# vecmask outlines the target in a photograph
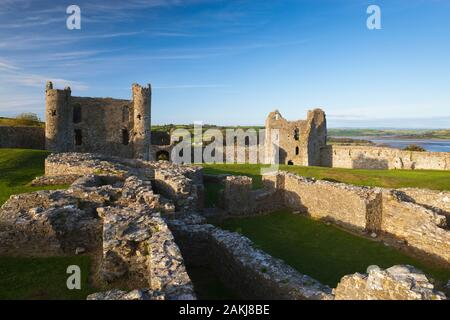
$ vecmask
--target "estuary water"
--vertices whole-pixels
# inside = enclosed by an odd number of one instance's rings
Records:
[[[385,137],[375,137],[365,136],[367,137],[360,136],[362,137],[348,137],[354,139],[359,139],[368,140],[378,144],[386,145],[394,148],[398,148],[402,149],[412,144],[418,145],[431,152],[450,152],[450,140],[438,140],[416,139],[400,139]]]

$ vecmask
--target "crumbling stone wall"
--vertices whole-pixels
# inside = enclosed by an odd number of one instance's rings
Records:
[[[222,202],[226,211],[234,215],[243,215],[253,213],[255,209],[255,204],[252,193],[252,178],[245,176],[227,176],[224,181],[224,188],[222,194]]]
[[[157,192],[173,200],[178,210],[191,211],[202,210],[204,202],[204,193],[205,193],[203,184],[202,171],[200,167],[178,166],[177,167],[167,162],[159,162],[159,163],[154,172],[154,187]]]
[[[437,257],[450,264],[450,230],[447,221],[447,217],[440,212],[425,207],[412,202],[410,198],[405,198],[403,193],[393,190],[385,190],[383,193],[382,210],[383,214],[381,228],[382,231],[405,241],[410,246],[421,252]]]
[[[283,172],[278,173],[268,174],[263,176],[263,183],[266,189],[278,191],[278,199],[281,197],[284,206],[298,212],[305,213],[314,218],[329,220],[348,228],[359,230],[377,230],[381,221],[381,212],[377,209],[381,204],[381,195],[380,191],[372,188],[356,187],[350,185],[306,178],[291,173]]]
[[[45,139],[44,128],[39,127],[13,126],[0,126],[0,148],[17,148],[32,149],[45,150]]]
[[[77,247],[82,247],[93,251],[100,243],[100,232],[101,224],[93,210],[94,204],[87,199],[82,200],[61,189],[60,191],[40,191],[26,194],[14,195],[0,208],[0,255],[27,255],[40,256],[74,254]]]
[[[321,165],[328,167],[364,169],[419,169],[442,170],[450,170],[450,153],[440,152],[419,152],[407,151],[391,148],[363,146],[343,146],[329,145],[322,149],[322,158]]]
[[[204,181],[221,184],[223,188],[219,193],[218,206],[221,210],[221,212],[231,216],[253,215],[262,213],[271,212],[284,207],[284,201],[281,201],[280,194],[273,188],[269,188],[253,190],[252,185],[252,178],[245,176],[241,176],[221,175],[217,176],[211,175],[206,175]]]
[[[154,162],[143,161],[139,159],[126,159],[106,156],[98,154],[78,153],[68,153],[64,154],[53,154],[46,158],[45,165],[45,175],[53,178],[58,176],[100,174],[127,177],[133,175],[145,180],[151,180],[155,191],[160,194],[169,199],[175,204],[177,210],[185,211],[194,210],[200,210],[203,208],[204,200],[203,173],[200,167],[181,165],[176,165],[166,161]]]
[[[448,212],[430,205],[422,204],[423,200],[429,197],[433,197],[438,205],[444,208],[445,192],[441,199],[432,191],[409,191],[409,196],[402,191],[378,188],[360,187],[339,183],[309,179],[285,172],[263,175],[264,187],[279,196],[275,200],[281,199],[284,206],[296,211],[303,212],[315,218],[330,220],[346,228],[359,231],[382,233],[400,240],[419,253],[423,253],[431,256],[446,263],[450,263],[450,232],[448,221]],[[412,197],[416,194],[420,195],[417,201]]]
[[[115,289],[91,295],[88,299],[125,299],[129,300],[164,299],[195,299],[194,289],[184,264],[184,260],[194,264],[211,266],[224,283],[243,298],[266,299],[315,299],[328,300],[334,298],[331,289],[308,276],[304,275],[253,246],[250,240],[236,233],[222,230],[205,223],[205,219],[199,215],[191,212],[174,213],[175,204],[153,189],[156,180],[150,178],[156,170],[172,171],[171,180],[181,174],[181,181],[191,180],[191,186],[199,184],[202,179],[201,171],[193,167],[175,166],[168,163],[154,163],[137,160],[111,158],[90,154],[71,153],[51,155],[47,162],[48,169],[54,174],[65,172],[71,174],[70,165],[85,170],[82,176],[72,183],[68,190],[42,191],[10,197],[0,210],[0,254],[37,255],[57,255],[79,253],[98,255],[101,262],[98,274],[113,285],[119,281],[131,285],[130,292]],[[376,283],[378,287],[364,285],[365,277],[345,277],[334,292],[342,298],[356,294],[360,297],[377,297],[401,300],[404,296],[420,299],[446,299],[443,295],[434,291],[431,285],[416,275],[406,277],[390,271],[377,278],[388,279]],[[430,221],[423,222],[423,217],[416,212],[412,213],[414,223],[409,222],[405,228],[407,237],[418,237],[420,232],[439,234],[430,228],[430,224],[443,225],[442,215],[433,211],[398,197],[387,202],[382,198],[383,208],[395,208],[387,213],[404,220],[412,214],[406,211],[397,215],[400,209],[390,202],[397,201],[412,210],[420,209]],[[284,197],[286,180],[282,175],[269,175],[264,181],[266,194],[244,189],[252,194],[257,207],[273,195],[281,201]],[[389,218],[380,224],[381,229],[389,228],[391,223],[399,223]],[[374,210],[377,205],[371,202],[366,211]],[[421,221],[427,229],[416,229]],[[405,281],[411,284],[409,288],[404,286]],[[165,220],[160,213],[169,221],[170,229]],[[362,286],[366,292],[357,292]],[[250,180],[244,178],[246,187]]]
[[[46,127],[45,131],[46,143],[46,149],[53,152],[92,152],[128,158],[138,158],[150,161],[150,153],[151,139],[150,134],[151,118],[151,87],[142,87],[136,84],[132,85],[132,100],[105,98],[74,97],[69,86],[63,90],[53,89],[53,84],[48,82],[46,88]]]
[[[177,241],[187,262],[194,265],[209,265],[221,279],[222,283],[242,298],[249,299],[328,300],[333,298],[330,288],[322,284],[309,276],[301,274],[283,262],[254,247],[249,239],[233,232],[225,231],[207,224],[191,224],[179,220],[171,222],[170,226],[174,233]]]
[[[450,214],[450,192],[446,191],[431,190],[427,189],[411,188],[398,189],[408,197],[412,198],[417,203],[423,206],[437,208],[443,210],[443,214]]]
[[[375,266],[369,267],[368,274],[356,274],[344,276],[333,291],[336,300],[446,300],[445,294],[436,290],[427,277],[420,271],[411,266],[399,265],[383,270]]]
[[[169,200],[154,192],[152,184],[153,171],[161,164],[137,160],[110,158],[93,154],[68,153],[48,156],[46,169],[54,176],[47,182],[52,183],[62,174],[67,173],[72,180],[74,172],[83,172],[83,176],[72,183],[68,190],[50,191],[42,191],[11,197],[0,209],[0,254],[17,255],[70,255],[81,253],[92,255],[101,261],[98,272],[99,278],[113,285],[117,283],[122,287],[126,284],[132,288],[140,288],[141,297],[152,299],[195,299],[193,286],[184,266],[184,261],[171,233],[160,214],[173,215],[176,206]],[[194,176],[196,172],[195,168],[191,168],[189,173],[170,164],[162,164],[167,171],[172,167],[172,179],[176,174]],[[137,298],[132,294],[113,292],[95,295],[91,298],[105,298],[113,296],[125,298]],[[47,181],[39,179],[42,184]]]

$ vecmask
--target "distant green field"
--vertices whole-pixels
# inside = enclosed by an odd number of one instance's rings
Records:
[[[389,136],[402,138],[409,139],[407,138],[416,139],[450,139],[450,129],[432,130],[416,130],[388,129],[384,130],[372,129],[350,129],[328,128],[328,136],[333,137],[359,137],[363,136],[368,137],[374,137]]]
[[[250,238],[257,247],[272,255],[281,259],[302,273],[307,274],[325,284],[335,287],[342,276],[356,272],[365,273],[368,266],[375,265],[385,268],[398,264],[409,264],[415,266],[434,278],[441,287],[450,277],[450,270],[430,264],[408,256],[393,248],[376,241],[351,234],[331,225],[283,210],[269,215],[243,218],[234,218],[225,220],[217,225],[231,231],[237,231]]]
[[[387,136],[408,139],[450,139],[450,129],[441,129],[437,130],[425,129],[381,129],[359,128],[328,128],[328,136],[331,137],[383,137]],[[152,126],[152,131],[159,131],[170,132],[175,129],[187,129],[192,135],[194,126],[193,124],[168,124],[166,125],[156,125]],[[223,132],[227,129],[244,129],[242,130],[254,129],[257,131],[264,128],[264,126],[218,126],[209,124],[205,124],[202,126],[203,132],[209,129],[218,129]]]
[[[390,188],[398,188],[413,187],[440,190],[450,190],[450,171],[418,170],[377,170],[349,169],[318,167],[306,167],[281,165],[280,169],[298,174],[307,177],[312,177],[317,179],[328,180],[357,185],[362,186],[372,186]],[[261,180],[261,168],[268,166],[252,164],[203,164],[205,173],[216,174],[223,174],[227,173],[235,175],[244,175],[252,177],[254,181],[254,187],[259,189],[262,185]]]
[[[66,187],[64,186],[38,187],[31,187],[27,184],[32,181],[35,177],[40,176],[44,174],[44,160],[49,153],[45,151],[20,149],[0,149],[0,205],[2,205],[11,195],[16,194],[29,192],[46,189],[56,189]]]

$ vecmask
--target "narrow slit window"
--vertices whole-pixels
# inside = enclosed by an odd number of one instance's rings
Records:
[[[129,131],[126,129],[122,129],[122,144],[124,145],[128,145],[129,143]]]
[[[300,137],[300,133],[298,128],[297,127],[294,131],[294,139],[298,141]]]
[[[74,133],[75,133],[75,145],[80,146],[78,145],[82,145],[82,133],[81,129],[76,129]]]

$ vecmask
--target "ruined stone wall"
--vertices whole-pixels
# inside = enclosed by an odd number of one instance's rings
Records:
[[[374,226],[368,224],[368,221],[376,221],[380,218],[370,216],[375,216],[381,214],[374,208],[373,203],[379,201],[378,194],[370,189],[361,187],[356,187],[349,185],[317,180],[309,179],[290,173],[282,173],[279,177],[277,183],[279,188],[283,190],[284,205],[295,211],[306,213],[314,218],[330,220],[342,225],[360,230],[372,229]],[[273,176],[268,181],[273,181]],[[263,180],[267,180],[266,175]]]
[[[73,96],[70,87],[63,90],[53,89],[53,83],[48,82],[46,89],[46,149],[53,152],[91,152],[127,158],[139,158],[145,160],[150,160],[151,140],[150,142],[151,87],[142,87],[133,83],[132,92],[132,101],[128,100],[108,98],[99,98],[77,97]]]
[[[77,247],[83,247],[90,251],[95,249],[101,241],[100,232],[101,224],[94,214],[92,202],[88,201],[84,202],[84,206],[80,208],[81,200],[63,191],[39,191],[37,192],[12,196],[0,209],[0,255],[37,256],[46,256],[74,254]]]
[[[273,186],[262,189],[253,190],[252,183],[252,178],[245,176],[217,175],[204,175],[204,183],[208,182],[212,183],[221,184],[223,188],[219,193],[219,196],[217,206],[222,209],[220,213],[232,216],[236,216],[255,215],[263,213],[272,212],[279,209],[284,208],[284,200],[281,195]]]
[[[416,152],[400,150],[401,149],[364,146],[333,146],[329,145],[322,149],[322,166],[342,168],[367,169],[419,169],[442,170],[450,170],[450,153],[438,152]]]
[[[411,266],[405,265],[399,265],[383,270],[376,266],[370,267],[367,274],[356,274],[344,276],[333,291],[336,300],[446,300],[445,294],[434,289],[428,278],[420,271]]]
[[[0,148],[16,148],[45,150],[45,129],[40,127],[25,127],[14,126],[16,127],[8,126],[0,126]]]
[[[170,200],[175,204],[177,210],[183,211],[202,210],[204,201],[203,173],[200,167],[188,166],[179,166],[166,161],[154,162],[143,161],[139,159],[125,159],[95,154],[81,153],[51,154],[45,161],[45,172],[46,176],[52,177],[72,175],[100,175],[98,174],[126,177],[133,175],[145,179],[151,180],[154,190]]]
[[[402,191],[377,188],[359,187],[338,183],[308,179],[286,172],[280,172],[263,176],[263,182],[266,189],[274,191],[282,200],[284,205],[292,210],[306,213],[315,218],[330,220],[344,227],[355,230],[382,233],[400,240],[418,253],[426,254],[446,263],[450,263],[450,245],[449,212],[440,208],[446,208],[447,194],[425,190],[421,191],[407,189],[406,193]],[[431,197],[435,201],[429,205],[420,203]],[[419,195],[417,200],[413,199],[415,195]]]
[[[81,135],[81,143],[78,145],[74,138],[71,142],[71,149],[68,151],[83,152],[94,152],[107,155],[111,155],[129,158],[133,158],[133,145],[130,137],[126,142],[124,139],[125,130],[131,137],[133,127],[132,116],[133,112],[132,103],[127,100],[104,98],[71,97],[70,104],[71,111],[76,107],[80,108],[80,112],[81,120],[72,124],[73,130],[78,130]]]
[[[441,191],[425,189],[413,188],[404,188],[399,190],[407,196],[413,199],[417,203],[423,206],[427,207],[431,207],[440,209],[444,211],[448,214],[450,214],[450,191]]]
[[[171,200],[175,203],[177,209],[183,211],[202,210],[204,202],[205,192],[203,184],[202,170],[199,168],[183,166],[176,168],[172,165],[168,163],[160,162],[160,166],[155,167],[155,170],[153,183],[155,190]]]
[[[439,212],[437,212],[412,202],[411,199],[405,198],[402,193],[394,190],[384,190],[382,204],[382,220],[381,229],[382,231],[405,241],[410,246],[416,249],[420,252],[437,257],[450,264],[450,231],[447,222],[447,217]]]
[[[272,142],[278,140],[279,152],[279,164],[290,164],[307,166],[320,165],[321,159],[321,150],[326,144],[327,133],[325,113],[321,109],[316,109],[308,112],[307,120],[292,121],[288,121],[282,117],[279,111],[271,112],[268,116],[265,125],[266,132],[265,145],[266,163],[273,163],[274,151],[274,146]]]
[[[169,225],[175,235],[176,240],[181,249],[186,263],[201,266],[207,265],[212,268],[224,285],[241,297],[247,299],[270,299],[329,300],[333,298],[330,288],[308,276],[301,274],[283,262],[254,247],[249,239],[238,234],[222,230],[211,225],[186,224],[175,221]]]
[[[182,299],[195,299],[192,283],[186,271],[181,253],[165,221],[161,218],[161,214],[172,216],[176,207],[171,201],[154,192],[149,172],[154,173],[152,167],[161,164],[132,159],[122,159],[82,153],[61,154],[49,155],[45,168],[56,176],[70,174],[68,180],[76,178],[71,172],[83,173],[67,190],[49,191],[40,191],[11,197],[0,209],[0,254],[27,256],[54,256],[80,254],[88,254],[94,257],[96,271],[95,275],[105,283],[122,287],[141,288],[149,298]],[[186,169],[180,169],[170,164],[164,164],[172,169],[172,177],[179,173],[184,179],[183,173],[192,177],[194,173],[186,173]]]
[[[229,213],[233,215],[243,215],[252,213],[255,209],[255,204],[252,193],[252,180],[250,177],[242,176],[227,176],[224,181],[224,187],[222,195],[223,199],[224,209]]]

